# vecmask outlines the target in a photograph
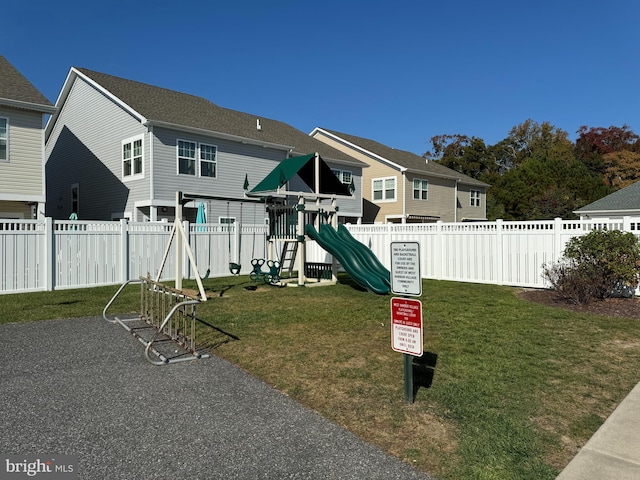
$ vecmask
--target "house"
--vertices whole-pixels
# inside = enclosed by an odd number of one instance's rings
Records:
[[[45,175],[44,130],[45,118],[56,111],[53,105],[4,57],[0,55],[0,218],[27,219],[44,217],[45,209]]]
[[[244,217],[244,223],[261,223],[264,218],[264,207],[247,204],[243,213],[239,200],[243,198],[246,177],[250,188],[256,185],[285,158],[317,152],[331,169],[351,172],[356,194],[338,200],[342,221],[355,221],[362,216],[362,171],[367,165],[340,150],[335,149],[280,121],[223,108],[204,98],[81,68],[71,67],[56,104],[58,111],[46,125],[47,216],[66,219],[74,211],[80,219],[107,220],[125,218],[135,221],[173,220],[177,191],[233,199],[225,201],[207,201],[206,221],[225,223]],[[195,222],[198,205],[192,204],[185,209],[184,217]]]
[[[309,135],[366,163],[369,167],[363,171],[363,222],[423,223],[436,221],[453,222],[486,220],[486,190],[489,185],[412,153],[391,148],[375,141],[322,128],[315,128]]]
[[[640,182],[636,182],[611,194],[574,211],[574,213],[582,219],[599,218],[620,219],[624,216],[640,216]]]

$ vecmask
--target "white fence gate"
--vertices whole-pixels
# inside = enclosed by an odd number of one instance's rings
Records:
[[[390,267],[390,244],[394,241],[415,241],[421,244],[421,270],[423,278],[540,288],[545,287],[541,274],[543,264],[560,258],[565,244],[571,237],[585,234],[594,229],[615,229],[640,234],[640,217],[625,217],[618,220],[564,220],[513,222],[498,220],[494,222],[362,225],[347,225],[354,237],[371,248],[385,266]],[[170,224],[160,222],[148,223],[127,222],[55,221],[48,218],[44,220],[0,220],[0,294],[119,284],[127,280],[150,274],[156,278],[171,230]],[[209,270],[212,277],[229,275],[229,262],[242,264],[241,275],[251,272],[251,258],[265,258],[267,225],[242,225],[240,230],[235,225],[191,224],[184,222],[200,275]],[[311,241],[308,247],[308,262],[330,262],[330,255]],[[175,258],[172,250],[165,265],[161,280],[174,278]],[[185,258],[185,278],[194,278]]]

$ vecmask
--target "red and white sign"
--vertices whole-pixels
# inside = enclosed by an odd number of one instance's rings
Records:
[[[417,356],[422,356],[423,350],[422,304],[420,300],[395,297],[391,299],[392,350]]]

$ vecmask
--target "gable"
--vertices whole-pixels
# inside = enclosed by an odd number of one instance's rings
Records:
[[[224,108],[202,97],[179,92],[82,68],[73,67],[70,72],[58,103],[64,103],[64,97],[70,92],[70,86],[78,75],[82,77],[123,107],[127,109],[145,126],[156,126],[210,135],[245,143],[287,150],[296,155],[318,152],[323,158],[342,164],[363,167],[364,165],[348,154],[332,148],[285,123],[260,116]],[[47,124],[47,136],[51,129]]]

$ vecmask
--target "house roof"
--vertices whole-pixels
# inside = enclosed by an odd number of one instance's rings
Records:
[[[202,97],[175,91],[82,68],[73,68],[71,73],[77,72],[98,85],[139,114],[143,123],[166,125],[176,128],[184,127],[202,130],[250,140],[292,149],[292,154],[299,155],[318,152],[325,159],[362,167],[366,164],[309,136],[303,132],[283,122],[252,114],[245,113],[221,107]]]
[[[367,153],[372,154],[380,160],[396,168],[405,169],[413,173],[432,175],[444,178],[456,179],[465,184],[477,186],[489,187],[490,185],[458,172],[432,161],[428,161],[424,158],[410,152],[392,148],[373,140],[355,136],[323,128],[317,130],[328,133],[333,136],[343,140],[349,143],[354,147],[363,150]]]
[[[49,100],[22,75],[4,56],[0,55],[0,105],[4,105],[47,113],[53,113],[55,109]]]
[[[585,214],[593,212],[613,212],[640,211],[640,182],[636,182],[594,202],[574,211],[574,213],[581,214]]]

